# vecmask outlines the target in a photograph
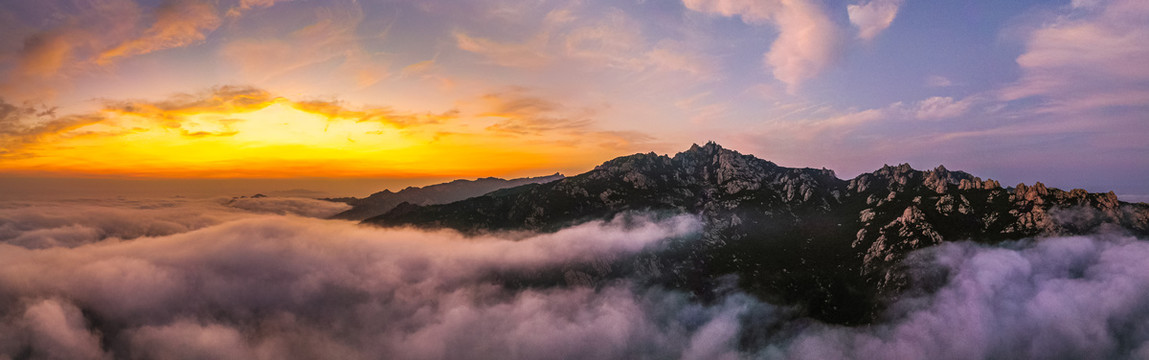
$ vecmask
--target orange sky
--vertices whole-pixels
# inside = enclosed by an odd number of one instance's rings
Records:
[[[538,118],[548,105],[536,99],[488,95],[465,112],[458,110],[440,114],[413,114],[397,112],[387,108],[350,108],[337,101],[297,101],[249,87],[219,87],[196,94],[183,94],[158,102],[139,101],[107,102],[96,112],[53,120],[43,133],[27,135],[35,140],[14,148],[16,155],[0,163],[0,171],[31,175],[224,178],[231,177],[281,178],[307,176],[342,177],[467,177],[532,174],[542,169],[585,171],[588,165],[616,155],[632,146],[627,134],[589,131],[574,118],[566,128],[538,129]]]
[[[707,140],[787,166],[831,168],[844,178],[899,162],[930,169],[940,164],[1010,183],[1039,181],[1100,191],[1149,193],[1149,35],[1149,2],[1138,0],[905,1],[901,0],[689,0],[667,1],[372,0],[6,0],[0,2],[0,177],[171,178],[442,178],[579,173],[614,157],[638,152],[675,153]]]

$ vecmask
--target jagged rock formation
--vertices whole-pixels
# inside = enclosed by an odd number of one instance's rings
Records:
[[[706,227],[699,239],[675,242],[660,252],[616,263],[611,273],[630,271],[667,286],[690,290],[704,300],[721,290],[725,275],[737,275],[739,288],[768,300],[799,305],[821,320],[840,323],[861,323],[871,320],[882,301],[896,295],[908,282],[900,263],[908,252],[947,241],[968,240],[991,242],[1029,237],[1086,233],[1108,227],[1143,235],[1149,233],[1149,205],[1121,203],[1115,195],[1050,189],[1039,183],[1003,189],[998,182],[939,167],[925,172],[912,169],[909,165],[887,166],[847,181],[839,179],[828,169],[788,168],[709,143],[675,155],[637,154],[609,160],[590,172],[552,182],[509,188],[451,204],[423,206],[407,203],[364,223],[388,226],[447,227],[470,233],[494,230],[552,231],[572,224],[634,212],[701,215]],[[572,269],[555,278],[578,283],[595,283],[595,271]]]
[[[875,172],[861,175],[850,181],[846,191],[848,199],[865,199],[863,206],[861,201],[848,201],[854,205],[863,207],[857,212],[859,228],[851,247],[863,251],[863,274],[872,277],[878,291],[893,292],[905,285],[906,279],[896,266],[907,252],[947,241],[968,240],[991,242],[1029,237],[1080,234],[1096,231],[1105,226],[1120,228],[1139,234],[1149,233],[1149,224],[1143,219],[1149,210],[1144,204],[1120,203],[1113,193],[1089,193],[1081,189],[1066,191],[1048,188],[1039,182],[1032,186],[1020,184],[1010,189],[1003,189],[997,181],[981,179],[960,171],[951,172],[941,166],[930,171],[917,171],[904,164],[897,167],[886,166]]]
[[[544,183],[563,179],[563,175],[557,173],[549,176],[522,178],[508,180],[490,177],[473,180],[455,180],[451,182],[421,187],[409,187],[397,192],[386,190],[372,194],[365,198],[345,198],[325,199],[349,204],[353,208],[333,216],[334,219],[361,220],[384,214],[403,202],[419,205],[444,204],[482,195],[494,191],[529,184]]]

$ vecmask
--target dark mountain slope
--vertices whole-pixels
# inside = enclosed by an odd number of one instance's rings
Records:
[[[795,218],[799,212],[826,211],[837,201],[846,182],[835,178],[830,170],[784,168],[764,160],[724,149],[711,142],[704,147],[698,146],[672,157],[649,154],[636,154],[611,160],[586,173],[554,182],[505,190],[447,206],[403,206],[385,215],[370,219],[365,222],[386,225],[443,226],[468,231],[513,229],[552,230],[583,221],[609,218],[620,212],[638,210],[666,210],[691,213],[719,213],[743,207],[756,207],[771,212],[770,216]]]
[[[485,194],[497,190],[529,184],[544,183],[562,179],[563,175],[557,173],[549,176],[522,178],[508,180],[490,177],[473,180],[455,180],[451,182],[421,187],[409,187],[397,192],[386,190],[372,194],[365,198],[350,198],[328,199],[332,201],[345,202],[354,208],[332,216],[336,219],[361,220],[380,215],[405,202],[413,204],[424,205],[449,203]]]
[[[786,168],[709,143],[669,157],[652,154],[637,154],[608,161],[590,172],[552,182],[505,189],[455,203],[425,206],[403,204],[383,215],[368,219],[364,223],[388,226],[446,227],[472,233],[494,230],[553,231],[572,224],[634,212],[699,214],[705,225],[700,239],[678,241],[658,253],[614,267],[633,269],[648,280],[693,292],[704,300],[722,289],[726,275],[737,275],[739,288],[767,300],[797,305],[819,319],[839,323],[863,323],[871,320],[880,304],[898,294],[908,281],[899,263],[908,252],[944,241],[967,240],[991,242],[1037,236],[1085,233],[1108,227],[1143,235],[1149,233],[1149,205],[1120,203],[1114,195],[1049,189],[1040,184],[1004,189],[996,182],[942,167],[920,172],[906,165],[888,166],[845,182],[826,169]],[[651,264],[640,272],[637,263]]]

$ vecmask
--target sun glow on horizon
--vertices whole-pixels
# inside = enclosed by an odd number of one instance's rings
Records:
[[[190,177],[211,178],[234,177],[274,178],[308,176],[347,177],[489,176],[520,172],[554,165],[569,166],[570,161],[586,161],[588,157],[560,157],[545,150],[511,142],[490,146],[503,140],[498,134],[485,132],[482,121],[472,121],[480,128],[476,131],[465,123],[452,125],[453,133],[436,127],[444,119],[397,114],[387,109],[351,110],[339,103],[301,102],[263,94],[256,96],[211,97],[209,103],[194,101],[185,104],[157,103],[136,103],[109,107],[100,111],[98,120],[45,136],[21,151],[35,156],[12,157],[0,164],[0,169],[14,173],[142,177]]]

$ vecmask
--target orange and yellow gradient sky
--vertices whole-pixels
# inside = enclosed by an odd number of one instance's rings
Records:
[[[131,188],[150,178],[177,183],[189,179],[274,179],[290,186],[338,188],[330,179],[346,179],[356,194],[386,185],[423,184],[451,178],[510,177],[583,172],[612,157],[638,152],[672,153],[708,140],[788,166],[829,167],[845,178],[890,163],[908,162],[921,169],[943,164],[1011,184],[1040,180],[1056,186],[1149,195],[1149,66],[1149,5],[1138,0],[1038,1],[791,0],[548,1],[474,0],[463,1],[139,0],[12,0],[0,4],[0,184],[52,190],[74,179],[124,180]]]
[[[387,108],[351,108],[338,101],[296,101],[253,88],[224,86],[192,95],[179,96],[159,102],[110,102],[97,112],[81,116],[56,118],[44,124],[52,128],[23,145],[0,166],[0,170],[16,174],[73,176],[96,175],[132,177],[214,178],[367,177],[473,177],[491,174],[530,174],[542,169],[563,169],[576,171],[607,156],[605,149],[629,147],[626,134],[580,130],[577,125],[530,124],[532,107],[551,106],[536,99],[517,99],[513,105],[495,96],[486,98],[472,118],[460,122],[458,109],[443,113],[404,114]],[[534,126],[566,126],[570,129],[551,129],[543,136]]]

